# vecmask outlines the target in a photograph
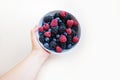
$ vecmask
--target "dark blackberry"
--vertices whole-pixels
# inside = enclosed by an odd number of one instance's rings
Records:
[[[44,36],[42,34],[39,38],[39,41],[42,43],[44,43]]]
[[[54,16],[54,18],[59,17],[60,17],[60,14],[59,13],[55,13]]]
[[[72,29],[72,36],[76,36],[76,34],[77,34],[75,30]]]
[[[51,41],[50,44],[50,48],[54,50],[55,49],[57,45],[55,41]]]
[[[47,22],[45,23],[50,22],[51,22],[51,21],[53,18],[53,16],[45,16],[43,20],[45,21],[43,22]]]
[[[67,39],[68,41],[72,41],[72,36],[71,35],[67,35]]]
[[[61,43],[60,46],[62,49],[66,49],[66,43]]]
[[[53,34],[57,34],[58,32],[58,27],[51,27],[51,33]]]
[[[76,31],[77,33],[78,31],[78,27],[74,26],[71,28]]]
[[[64,18],[65,21],[73,19],[72,18],[72,17],[68,12]]]
[[[65,24],[63,23],[61,23],[59,27],[59,33],[61,34],[65,32],[66,28]]]

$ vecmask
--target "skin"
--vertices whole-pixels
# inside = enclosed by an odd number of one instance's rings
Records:
[[[50,53],[43,49],[39,44],[37,39],[36,32],[38,29],[38,27],[35,27],[35,28],[31,30],[31,35],[32,49],[29,55],[22,61],[18,64],[12,69],[6,73],[4,75],[0,77],[0,80],[36,80],[36,78],[40,69],[43,64],[48,58],[50,54]]]

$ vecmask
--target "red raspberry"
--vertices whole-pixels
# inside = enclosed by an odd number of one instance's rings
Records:
[[[71,34],[72,32],[71,28],[67,28],[69,29],[66,29],[66,32],[67,34]]]
[[[49,24],[47,23],[46,22],[43,26],[44,30],[48,30],[49,28]]]
[[[76,36],[73,37],[73,42],[76,43],[79,41],[79,38]]]
[[[77,27],[78,26],[78,22],[76,21],[74,21],[73,25]]]
[[[58,53],[62,52],[62,48],[60,46],[56,46],[56,52],[60,52]]]
[[[66,16],[66,12],[65,11],[61,11],[60,14],[60,16],[64,18]]]
[[[53,19],[51,23],[50,22],[50,26],[55,27],[59,24],[58,23],[57,19]]]
[[[40,27],[39,30],[41,32],[45,31],[44,30],[43,27]]]
[[[72,26],[74,22],[73,20],[67,20],[67,25],[68,27],[72,27]]]
[[[44,35],[46,37],[51,37],[51,32],[45,32]]]
[[[66,36],[62,35],[61,35],[59,39],[60,42],[65,43],[67,40]]]

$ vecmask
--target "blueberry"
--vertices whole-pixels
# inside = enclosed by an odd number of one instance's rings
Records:
[[[42,34],[39,38],[39,41],[42,43],[44,43],[44,36]]]
[[[68,44],[67,47],[68,49],[72,48],[72,44]]]
[[[48,43],[44,43],[44,47],[48,49],[49,49],[49,44]]]
[[[45,16],[43,20],[45,21],[43,22],[47,22],[45,23],[50,22],[51,22],[51,21],[53,18],[53,16]]]
[[[54,41],[56,42],[57,41],[54,37],[53,40]]]
[[[50,44],[50,48],[54,50],[56,47],[57,43],[55,41],[51,41]]]
[[[61,36],[58,34],[57,33],[56,38],[59,38]]]
[[[78,31],[78,27],[73,26],[72,29],[76,31],[77,33]]]
[[[45,39],[46,42],[49,42],[50,40],[47,36]]]
[[[40,32],[38,32],[38,35],[41,36],[43,34]]]
[[[51,32],[51,29],[47,30],[50,32]]]
[[[67,36],[67,34],[68,33],[64,32],[64,35]]]

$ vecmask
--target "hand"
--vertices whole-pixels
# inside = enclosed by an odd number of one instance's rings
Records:
[[[45,54],[49,54],[51,53],[42,48],[38,42],[40,40],[36,40],[38,39],[36,33],[37,32],[39,27],[35,26],[37,27],[34,27],[31,31],[31,35],[32,47],[32,52],[35,52]]]

